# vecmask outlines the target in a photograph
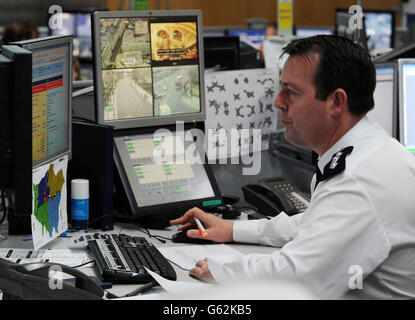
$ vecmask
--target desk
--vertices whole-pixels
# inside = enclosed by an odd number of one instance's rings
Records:
[[[191,244],[174,243],[168,240],[164,243],[150,237],[144,233],[137,230],[138,228],[136,225],[123,223],[116,223],[113,230],[104,233],[117,233],[121,232],[128,235],[135,236],[142,236],[146,238],[157,247],[170,246],[180,246],[193,245]],[[5,240],[0,242],[0,248],[24,248],[28,249],[32,248],[32,241],[23,241],[21,239],[30,238],[30,235],[22,235],[20,236],[10,236]],[[228,245],[243,253],[270,253],[277,249],[268,247],[257,245],[249,245],[232,243]],[[115,284],[108,291],[118,296],[121,296],[131,292],[141,286],[140,284]],[[67,249],[72,243],[70,238],[58,237],[42,248],[47,249]],[[198,283],[201,281],[189,276],[188,271],[180,268],[173,264],[172,264],[176,272],[178,281],[182,281]],[[149,230],[152,235],[158,235],[169,238],[177,231],[178,226],[172,226],[162,230]],[[89,267],[83,267],[78,269],[90,276],[97,276],[95,268]],[[80,231],[75,233],[68,233],[69,236],[78,236],[86,233],[84,231]],[[148,292],[160,292],[160,288],[155,288]],[[246,216],[242,215],[238,220],[246,219]],[[87,232],[102,232],[98,230],[90,230]]]
[[[242,192],[240,187],[245,184],[254,182],[261,178],[276,176],[284,176],[287,180],[292,182],[304,191],[308,191],[314,168],[308,164],[289,158],[282,156],[274,157],[267,151],[261,151],[261,171],[256,175],[249,176],[242,174],[242,166],[229,164],[213,164],[212,167],[222,193],[239,196],[241,200],[239,204],[244,205],[245,203]],[[166,246],[181,246],[187,244],[177,244],[167,240],[164,244],[155,239],[149,237],[144,233],[137,230],[137,226],[132,224],[118,224],[113,227],[115,229],[106,233],[119,233],[120,231],[128,235],[145,237],[157,247]],[[239,244],[233,243],[229,246],[245,254],[254,253],[269,254],[278,249],[259,245]],[[26,236],[9,236],[9,238],[0,242],[0,248],[32,248],[32,242],[23,242],[22,239],[31,237],[31,234]],[[109,291],[118,296],[124,295],[136,289],[138,284],[124,284],[122,285],[115,285]],[[62,249],[67,248],[71,243],[71,238],[58,238],[44,247],[51,248]],[[190,277],[187,270],[183,270],[172,264],[177,274],[177,281],[198,282],[200,281]],[[172,226],[162,230],[150,230],[151,234],[158,235],[169,238],[177,231],[177,226]],[[95,275],[95,268],[82,268],[82,270],[89,275]],[[7,233],[7,223],[0,225],[0,232]],[[70,233],[71,236],[85,233],[81,231],[75,234]],[[99,230],[89,230],[89,232],[103,232]],[[244,214],[237,220],[246,219]]]

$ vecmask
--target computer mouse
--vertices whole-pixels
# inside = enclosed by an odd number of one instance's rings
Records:
[[[210,244],[214,243],[214,242],[210,240],[206,240],[201,238],[192,238],[187,236],[186,233],[188,229],[186,229],[173,234],[172,238],[172,242],[177,243],[189,243],[206,244]]]

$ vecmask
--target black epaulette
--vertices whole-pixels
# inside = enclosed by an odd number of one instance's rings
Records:
[[[349,146],[347,147],[342,149],[333,155],[331,161],[326,164],[324,168],[324,172],[322,174],[320,171],[318,167],[318,165],[316,169],[316,182],[314,190],[317,187],[318,183],[338,174],[344,171],[346,166],[346,157],[352,152],[354,147],[353,146]]]

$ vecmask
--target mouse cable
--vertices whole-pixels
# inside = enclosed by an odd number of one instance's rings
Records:
[[[141,294],[145,291],[153,287],[158,285],[158,282],[154,280],[150,281],[152,282],[147,283],[142,286],[131,292],[122,296],[118,296],[106,290],[108,299],[117,299],[122,298],[135,296]]]
[[[91,261],[86,262],[76,266],[72,267],[73,268],[79,268],[86,265],[93,263],[95,263],[95,260],[91,260]]]
[[[173,239],[169,238],[159,235],[155,235],[151,234],[149,230],[147,228],[140,226],[134,227],[131,226],[127,227],[122,227],[119,232],[120,235],[122,232],[122,230],[126,229],[135,230],[146,234],[148,237],[153,238],[163,243],[166,243],[165,239],[166,240],[171,240]],[[143,230],[139,229],[141,228],[145,230]]]

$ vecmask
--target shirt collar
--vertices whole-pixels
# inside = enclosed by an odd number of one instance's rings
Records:
[[[318,166],[321,172],[323,172],[325,166],[332,158],[335,153],[348,146],[354,146],[359,140],[363,133],[366,129],[369,123],[369,119],[365,116],[357,123],[344,135],[318,159]]]

